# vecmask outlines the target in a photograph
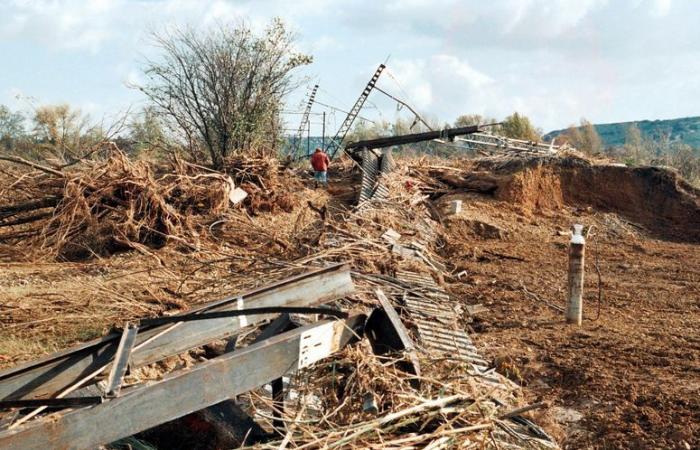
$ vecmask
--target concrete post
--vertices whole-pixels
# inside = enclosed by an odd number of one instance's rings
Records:
[[[582,323],[582,300],[584,277],[585,237],[582,235],[583,225],[575,224],[570,243],[569,252],[568,296],[566,312],[566,321],[569,323],[574,323],[580,326]]]

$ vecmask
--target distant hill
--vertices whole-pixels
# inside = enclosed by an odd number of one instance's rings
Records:
[[[594,125],[603,142],[606,147],[614,147],[623,145],[625,142],[625,131],[631,125],[636,124],[644,137],[656,139],[664,135],[669,135],[672,141],[679,141],[696,148],[700,148],[700,117],[689,117],[669,120],[649,120],[603,124],[596,124]],[[545,140],[549,141],[567,130],[556,130],[548,133],[544,136]]]

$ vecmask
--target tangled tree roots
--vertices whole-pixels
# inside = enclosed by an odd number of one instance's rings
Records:
[[[181,161],[176,161],[172,170],[161,176],[156,175],[150,165],[142,161],[132,162],[121,152],[115,150],[105,162],[89,164],[74,172],[65,174],[47,173],[23,177],[13,184],[14,195],[5,195],[16,203],[0,205],[0,228],[10,230],[0,234],[0,243],[23,244],[25,248],[61,259],[78,259],[93,255],[104,255],[120,249],[132,248],[147,251],[146,247],[157,248],[172,240],[187,248],[198,248],[202,219],[220,215],[229,207],[229,195],[234,183],[228,176],[215,173],[205,173]]]

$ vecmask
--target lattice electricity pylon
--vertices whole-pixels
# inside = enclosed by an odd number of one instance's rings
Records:
[[[306,130],[308,126],[311,109],[315,99],[315,96],[319,86],[317,83],[313,88],[311,92],[305,109],[302,115],[301,121],[299,127],[295,136],[290,146],[289,155],[296,157],[300,152],[300,146],[304,131]]]
[[[515,139],[483,133],[476,133],[463,137],[456,138],[458,141],[466,143],[469,148],[476,150],[484,150],[491,153],[525,153],[554,154],[560,151],[563,147],[554,145],[554,140],[550,143],[544,143]]]
[[[365,101],[371,92],[373,90],[378,79],[385,67],[385,64],[380,64],[378,68],[348,114],[333,138],[330,140],[326,150],[326,151],[332,159],[337,152],[355,120],[359,114]]]

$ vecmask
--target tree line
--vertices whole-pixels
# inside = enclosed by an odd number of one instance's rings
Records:
[[[645,136],[636,124],[630,124],[625,131],[624,145],[618,146],[605,146],[594,125],[585,119],[581,119],[579,126],[570,126],[566,131],[556,138],[558,143],[566,143],[579,150],[589,155],[606,156],[630,166],[651,165],[673,167],[685,178],[695,184],[700,185],[700,149],[676,140],[672,140],[670,134],[663,133],[656,137]]]

